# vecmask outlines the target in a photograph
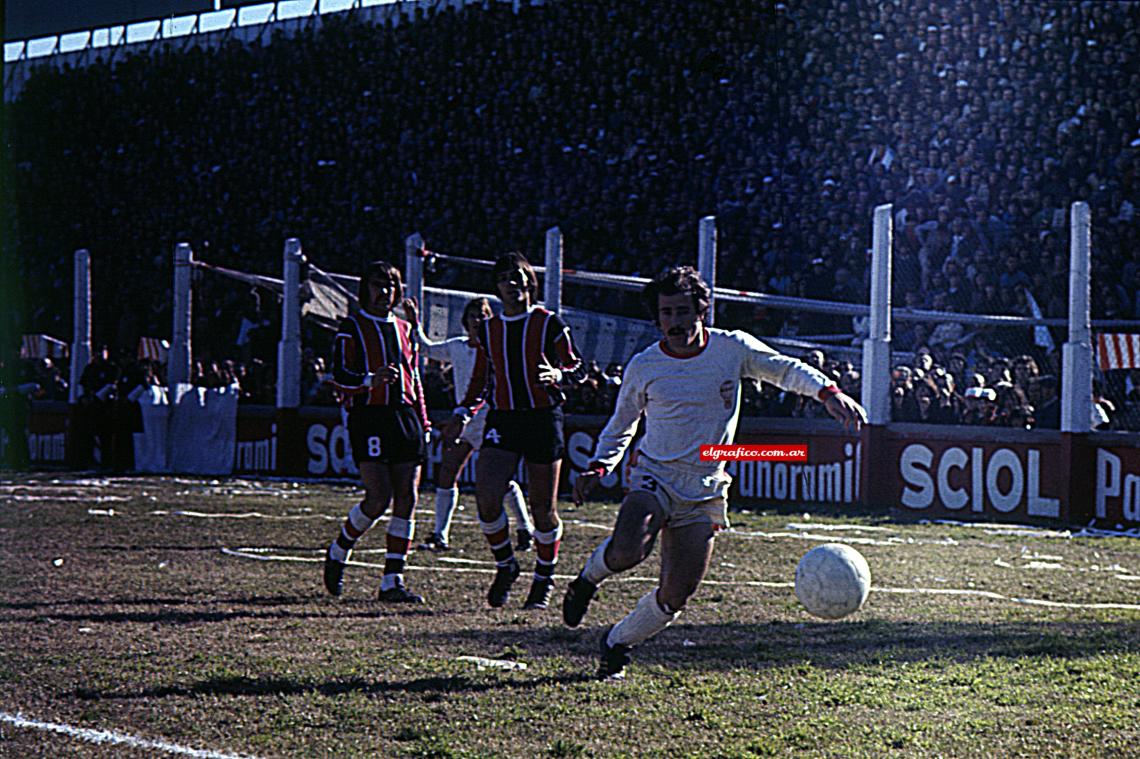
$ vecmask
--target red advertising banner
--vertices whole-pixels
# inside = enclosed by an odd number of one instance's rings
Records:
[[[1095,448],[1095,493],[1093,507],[1093,517],[1097,525],[1113,529],[1128,529],[1140,527],[1140,449],[1134,447],[1116,446]]]
[[[905,509],[932,516],[1031,522],[1067,518],[1068,510],[1064,503],[1065,481],[1060,445],[985,442],[973,443],[924,437],[921,441],[901,437],[889,441],[890,448],[884,458],[898,463],[891,475],[896,478],[897,503]]]
[[[27,435],[30,461],[34,464],[57,466],[65,464],[68,460],[67,438],[70,427],[70,406],[63,402],[38,402],[33,405],[32,413],[28,416]]]
[[[1068,436],[1055,432],[897,424],[858,436],[848,435],[828,420],[744,419],[735,446],[704,446],[723,461],[734,480],[729,496],[735,503],[794,506],[818,504],[864,504],[869,497],[876,505],[932,518],[1088,525],[1109,529],[1140,529],[1140,437],[1120,433]],[[238,413],[234,468],[236,474],[355,479],[358,475],[339,408],[315,407],[290,411],[242,406]],[[60,466],[67,463],[70,408],[64,403],[34,403],[27,425],[32,465]],[[562,493],[569,492],[577,473],[588,466],[605,417],[569,416],[565,424],[567,452],[563,470]],[[601,481],[600,496],[619,497],[626,485],[627,461]],[[443,452],[438,435],[432,440],[422,482],[432,483]],[[474,456],[460,474],[460,486],[474,485]],[[525,483],[525,467],[520,466],[519,481]],[[874,492],[862,493],[863,484]]]

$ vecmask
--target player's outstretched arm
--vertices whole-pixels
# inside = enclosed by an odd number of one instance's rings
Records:
[[[831,416],[842,423],[845,430],[856,432],[867,422],[866,412],[860,404],[848,395],[840,391],[828,397],[824,403],[825,408]]]

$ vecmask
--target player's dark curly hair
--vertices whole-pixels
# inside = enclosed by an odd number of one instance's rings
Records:
[[[467,302],[464,308],[461,321],[466,326],[468,320],[472,315],[482,311],[483,306],[490,308],[490,302],[488,298],[484,297],[477,297]]]
[[[402,275],[397,267],[387,261],[378,260],[368,263],[360,278],[357,297],[361,308],[368,300],[368,282],[374,276],[381,274],[385,275],[390,281],[395,283],[400,294],[397,299],[402,298],[403,290]]]
[[[518,252],[512,252],[501,255],[495,262],[492,271],[496,281],[500,274],[508,273],[518,269],[522,269],[527,279],[527,289],[532,304],[537,303],[538,299],[538,285],[537,276],[531,264],[523,254]]]
[[[703,321],[707,320],[707,315],[710,303],[711,291],[698,272],[691,266],[674,266],[664,271],[645,286],[642,295],[643,304],[654,323],[658,321],[658,297],[663,295],[690,294],[693,300],[693,306]]]

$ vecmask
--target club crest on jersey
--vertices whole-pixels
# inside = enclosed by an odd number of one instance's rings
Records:
[[[724,407],[726,410],[731,409],[735,396],[735,383],[730,380],[725,380],[720,386],[719,391],[724,403]]]
[[[495,444],[499,444],[501,439],[500,435],[496,429],[492,428],[486,431],[484,437],[485,440],[488,440]]]

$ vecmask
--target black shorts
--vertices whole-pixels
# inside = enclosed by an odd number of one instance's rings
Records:
[[[505,411],[492,409],[488,412],[485,425],[482,447],[500,449],[520,454],[530,463],[548,464],[562,459],[565,454],[563,424],[564,413],[560,407]]]
[[[353,459],[356,464],[373,461],[386,464],[409,463],[425,463],[427,451],[423,426],[417,410],[409,406],[366,405],[352,408],[348,415],[348,427]]]

